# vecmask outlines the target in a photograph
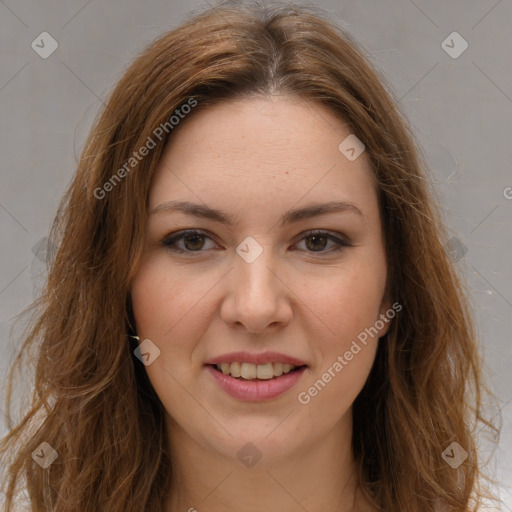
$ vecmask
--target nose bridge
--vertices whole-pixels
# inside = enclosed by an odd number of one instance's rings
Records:
[[[236,249],[238,258],[236,259],[234,276],[236,288],[242,292],[242,296],[255,301],[260,295],[269,293],[276,290],[274,280],[276,279],[275,274],[275,259],[273,255],[272,250],[268,245],[264,246],[258,242],[252,237],[247,237]]]
[[[234,263],[234,268],[230,278],[222,310],[224,321],[234,324],[243,324],[250,332],[257,332],[262,330],[270,324],[283,323],[289,321],[291,313],[283,294],[286,287],[278,277],[277,259],[268,245],[264,246],[251,237],[247,237],[236,249],[237,253]]]

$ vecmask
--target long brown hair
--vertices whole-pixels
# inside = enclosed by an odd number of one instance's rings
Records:
[[[383,511],[477,510],[485,489],[473,429],[478,424],[496,429],[481,413],[482,393],[486,391],[470,307],[462,285],[444,246],[447,236],[427,178],[429,172],[397,102],[385,88],[386,80],[375,71],[370,58],[351,36],[329,22],[319,9],[279,4],[272,6],[220,6],[197,14],[150,45],[131,65],[112,92],[87,141],[75,175],[61,203],[49,239],[57,249],[43,295],[33,304],[34,319],[9,375],[7,394],[9,418],[15,367],[19,369],[26,359],[35,363],[35,380],[31,406],[16,425],[9,419],[9,432],[0,444],[7,468],[4,484],[7,512],[21,485],[28,490],[33,511],[77,512],[142,510],[160,512],[171,478],[171,458],[165,438],[163,407],[148,380],[142,364],[133,354],[130,284],[144,243],[148,190],[164,146],[180,125],[170,119],[183,104],[194,105],[189,116],[222,101],[254,95],[287,94],[323,104],[343,120],[364,144],[375,175],[389,266],[389,294],[404,307],[381,340],[369,379],[354,404],[353,449],[358,463],[360,484],[369,499]],[[467,459],[455,470],[441,455],[454,441],[468,453]],[[31,454],[46,442],[59,456],[44,470]],[[152,148],[140,159],[143,146]]]

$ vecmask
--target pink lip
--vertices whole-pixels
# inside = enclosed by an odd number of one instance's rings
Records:
[[[278,397],[293,387],[298,381],[306,369],[306,365],[292,372],[267,380],[244,380],[235,378],[229,375],[226,375],[216,370],[214,366],[209,365],[205,367],[224,391],[229,395],[240,400],[251,401],[262,401]],[[241,360],[245,362],[252,362],[245,359]]]
[[[275,352],[268,351],[257,354],[244,351],[239,351],[215,357],[205,362],[205,364],[212,365],[228,362],[226,363],[238,362],[242,363],[244,362],[256,364],[276,363],[291,364],[295,366],[302,366],[307,364],[306,362],[291,356]]]

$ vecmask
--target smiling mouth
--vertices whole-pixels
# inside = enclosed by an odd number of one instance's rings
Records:
[[[293,372],[305,367],[307,365],[297,366],[286,363],[272,363],[260,364],[234,362],[230,363],[223,363],[210,365],[216,370],[224,374],[240,380],[256,381],[261,380],[272,380]]]

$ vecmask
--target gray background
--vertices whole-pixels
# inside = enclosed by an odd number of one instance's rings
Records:
[[[491,462],[505,510],[512,510],[512,379],[509,365],[512,353],[510,318],[512,314],[512,188],[512,139],[511,0],[384,0],[323,0],[315,5],[329,9],[336,21],[346,28],[373,56],[373,62],[385,76],[404,109],[432,168],[446,220],[453,233],[453,256],[470,290],[492,386],[499,398],[498,409],[502,411],[502,432],[499,448]],[[73,174],[83,143],[99,107],[136,53],[157,36],[179,24],[189,11],[208,4],[182,1],[88,0],[7,0],[0,3],[0,147],[1,155],[0,221],[2,240],[0,279],[0,374],[2,381],[19,340],[8,338],[14,317],[30,304],[44,277],[43,256],[37,246],[46,235],[60,199]],[[47,60],[40,57],[30,45],[45,30],[58,42],[58,48]],[[441,47],[444,40],[456,30],[470,45],[458,58],[453,58]],[[459,42],[447,42],[459,50]]]

